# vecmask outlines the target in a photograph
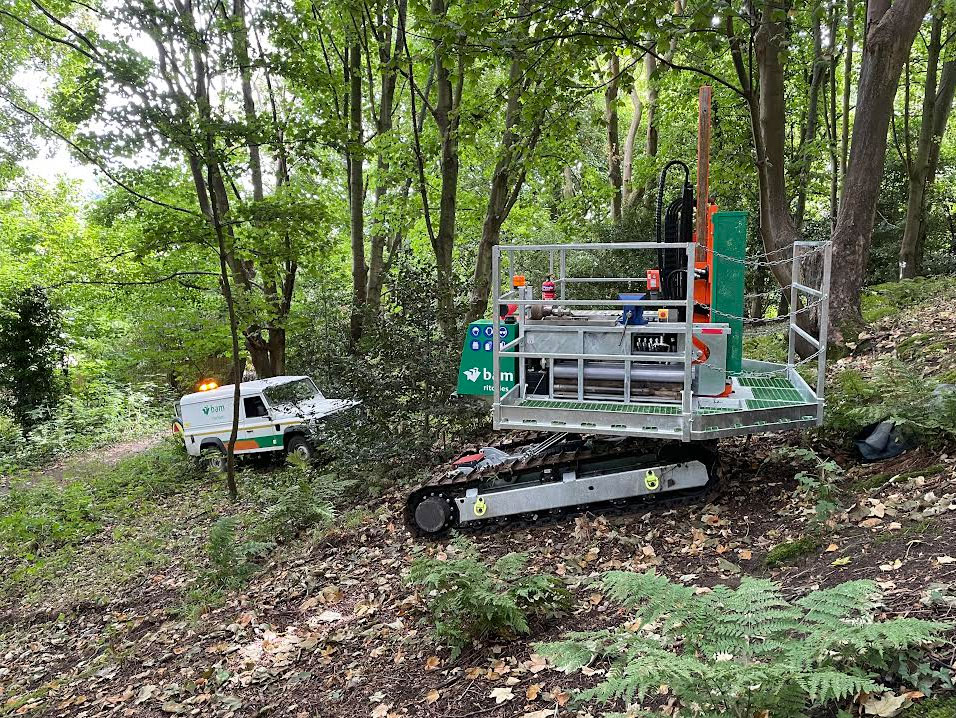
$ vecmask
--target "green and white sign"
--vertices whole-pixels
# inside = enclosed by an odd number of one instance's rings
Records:
[[[493,350],[495,341],[499,342],[499,346],[513,341],[517,336],[517,325],[501,323],[499,327],[499,337],[494,337],[494,326],[492,320],[479,320],[469,325],[464,341],[458,375],[457,393],[461,395],[475,395],[490,396],[494,393]],[[502,395],[516,384],[516,360],[502,357],[500,361],[500,386]]]

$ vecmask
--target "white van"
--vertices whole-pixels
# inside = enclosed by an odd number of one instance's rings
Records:
[[[357,405],[357,401],[325,398],[310,378],[305,376],[282,376],[240,383],[239,431],[234,451],[236,455],[276,451],[284,451],[308,461],[316,451],[309,440],[309,424]],[[226,465],[225,451],[231,434],[233,417],[234,384],[185,395],[176,404],[176,415],[172,427],[174,433],[182,433],[188,455],[197,456],[203,455],[209,468],[222,471]]]

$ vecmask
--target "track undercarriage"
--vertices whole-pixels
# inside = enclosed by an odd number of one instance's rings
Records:
[[[533,522],[582,510],[622,509],[651,503],[695,500],[709,491],[718,474],[716,442],[664,443],[596,436],[553,435],[538,443],[528,438],[514,440],[507,445],[485,448],[456,462],[455,469],[435,477],[410,495],[406,507],[406,523],[418,535],[436,535],[456,527],[475,528],[515,522]]]

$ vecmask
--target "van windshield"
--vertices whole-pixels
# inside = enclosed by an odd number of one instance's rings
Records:
[[[271,406],[296,404],[314,398],[320,399],[324,398],[310,378],[304,378],[276,385],[267,388],[262,391]]]

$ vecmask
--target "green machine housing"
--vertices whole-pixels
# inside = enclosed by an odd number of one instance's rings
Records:
[[[711,308],[711,321],[715,323],[727,323],[731,329],[727,350],[727,372],[738,375],[742,370],[745,273],[744,260],[747,236],[747,213],[740,211],[715,212],[712,218],[714,253],[712,264],[713,270]]]
[[[478,320],[469,325],[463,344],[458,376],[457,393],[463,395],[492,396],[494,392],[493,357],[493,349],[495,340],[493,322],[489,320]],[[502,394],[513,388],[516,382],[516,360],[501,358],[500,363],[500,386]],[[498,346],[513,341],[517,336],[517,324],[501,322],[499,328]]]

